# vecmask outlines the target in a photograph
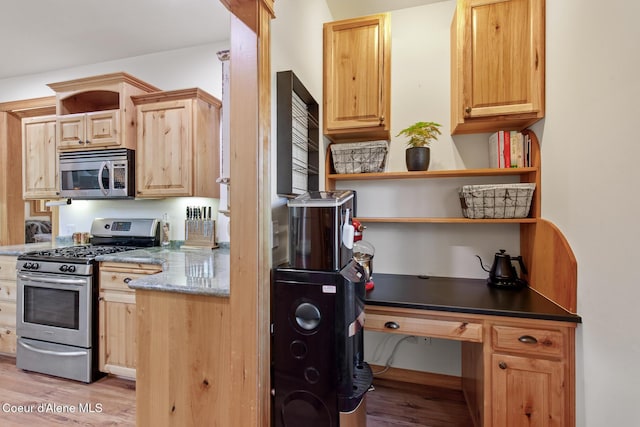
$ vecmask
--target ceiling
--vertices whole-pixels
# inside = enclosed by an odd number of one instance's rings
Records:
[[[2,12],[0,16],[0,38],[2,45],[0,68],[0,79],[32,74],[141,55],[223,41],[229,39],[229,11],[217,0],[2,0]],[[340,19],[437,2],[442,0],[325,0],[334,19]]]

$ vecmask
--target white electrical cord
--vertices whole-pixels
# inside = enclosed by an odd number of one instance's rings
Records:
[[[413,335],[409,335],[404,337],[396,342],[389,357],[388,358],[383,369],[377,372],[371,372],[374,376],[383,374],[389,370],[393,361],[393,359],[398,348],[400,344],[401,343],[406,340],[414,337]]]

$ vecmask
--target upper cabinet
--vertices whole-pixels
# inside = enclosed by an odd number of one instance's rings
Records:
[[[136,115],[131,96],[152,92],[161,90],[126,73],[121,72],[56,83],[48,84],[56,93],[57,134],[58,150],[120,148],[136,149]]]
[[[323,126],[325,136],[334,141],[345,140],[390,139],[390,22],[388,13],[364,17],[324,23],[324,103]]]
[[[136,155],[136,196],[152,198],[178,196],[219,197],[219,184],[215,183],[219,173],[219,159],[220,117],[221,101],[200,89],[194,88],[136,96],[132,98],[137,107],[138,139]]]
[[[55,198],[59,195],[58,166],[56,144],[56,115],[49,116],[22,118],[22,170],[23,196],[24,200],[33,199]]]
[[[458,0],[451,28],[451,130],[452,134],[493,132],[499,130],[521,130],[544,117],[545,41],[545,0]]]

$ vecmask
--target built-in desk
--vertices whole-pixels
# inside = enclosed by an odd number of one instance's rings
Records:
[[[519,425],[554,426],[562,427],[575,425],[575,328],[581,321],[580,316],[569,312],[529,288],[516,290],[489,288],[484,280],[431,277],[423,278],[416,276],[374,273],[375,288],[366,294],[366,330],[462,340],[462,388],[476,426],[508,427]]]

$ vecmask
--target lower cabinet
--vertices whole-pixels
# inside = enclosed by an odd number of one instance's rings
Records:
[[[127,286],[130,281],[148,274],[154,274],[163,270],[160,265],[152,265],[102,262],[100,267],[99,298],[99,367],[100,371],[128,378],[135,379],[137,362],[136,349],[137,338],[136,333],[136,295],[134,290]]]
[[[573,329],[557,324],[534,321],[528,324],[492,324],[491,329],[491,350],[489,374],[490,378],[490,388],[484,388],[487,395],[491,397],[491,419],[483,424],[497,427],[518,426],[562,427],[575,425],[573,406],[574,402],[573,345],[574,338]]]
[[[204,425],[212,427],[225,427],[237,425],[232,417],[238,415],[230,413],[231,401],[236,397],[230,395],[231,336],[229,304],[229,298],[140,289],[137,293],[138,333],[138,366],[136,384],[136,424],[142,426],[177,426]]]
[[[565,377],[562,362],[537,358],[499,354],[493,354],[491,364],[492,390],[492,417],[494,426],[564,426],[565,412],[563,401]]]
[[[423,336],[461,341],[461,377],[462,389],[475,427],[510,427],[517,426],[540,427],[566,427],[575,426],[575,323],[532,319],[399,308],[367,305],[365,330]]]
[[[16,265],[17,257],[11,256],[0,256],[0,354],[15,355],[16,351]]]

